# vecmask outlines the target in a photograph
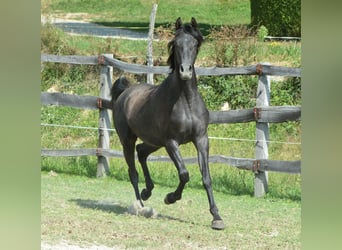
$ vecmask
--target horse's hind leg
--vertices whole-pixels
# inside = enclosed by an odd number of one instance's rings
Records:
[[[138,159],[142,167],[145,179],[146,184],[146,188],[142,190],[141,195],[142,200],[146,200],[151,196],[154,185],[150,175],[146,161],[148,156],[152,153],[159,149],[159,147],[155,147],[147,144],[146,143],[142,143],[136,146],[136,148],[138,156]]]

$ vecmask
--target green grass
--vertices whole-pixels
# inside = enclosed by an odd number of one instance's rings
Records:
[[[209,228],[212,218],[208,210],[208,201],[204,190],[185,188],[182,200],[172,205],[164,205],[163,200],[165,195],[174,189],[157,184],[150,199],[145,202],[146,206],[152,207],[158,211],[159,215],[156,219],[127,215],[127,208],[135,200],[131,185],[127,182],[118,181],[111,178],[99,179],[45,172],[41,174],[41,238],[43,242],[53,245],[65,242],[71,245],[79,245],[87,248],[93,245],[104,245],[110,247],[122,249],[164,249],[218,249],[222,248],[235,249],[300,249],[301,225],[301,212],[300,203],[268,198],[256,199],[246,195],[235,196],[219,192],[214,193],[217,205],[226,226],[225,231],[216,231]]]
[[[246,0],[240,1],[208,1],[204,0],[186,1],[175,0],[163,1],[156,1],[146,0],[139,1],[133,0],[117,1],[99,1],[87,0],[83,1],[77,0],[42,0],[43,12],[50,14],[55,14],[62,15],[68,13],[86,13],[77,18],[86,18],[98,23],[110,26],[145,31],[148,29],[149,18],[153,3],[157,2],[158,6],[156,18],[156,26],[162,25],[175,22],[176,18],[180,16],[185,21],[190,21],[190,17],[195,17],[199,22],[202,29],[207,30],[211,25],[234,24],[250,24],[250,1]]]

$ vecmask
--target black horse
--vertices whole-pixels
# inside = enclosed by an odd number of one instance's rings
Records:
[[[122,145],[125,159],[129,168],[129,176],[135,192],[136,198],[143,205],[141,200],[146,200],[151,196],[151,192],[154,187],[146,162],[148,155],[164,146],[177,169],[180,181],[176,191],[167,194],[164,201],[167,205],[181,199],[184,186],[189,180],[189,174],[185,166],[179,150],[179,145],[191,142],[195,145],[198,153],[198,159],[204,187],[207,193],[210,206],[210,211],[213,217],[212,228],[217,229],[224,229],[224,224],[219,214],[214,200],[208,163],[208,152],[209,146],[207,132],[209,114],[198,91],[194,65],[197,54],[203,40],[202,35],[198,28],[195,18],[191,18],[191,24],[183,24],[179,17],[176,22],[176,31],[174,39],[168,43],[169,53],[168,63],[170,66],[171,72],[165,80],[158,86],[146,84],[131,85],[126,78],[122,77],[115,81],[111,91],[112,96],[114,124]],[[138,174],[136,170],[134,153],[137,137],[144,142],[136,146],[138,159],[142,167],[147,187],[139,194],[138,181]]]

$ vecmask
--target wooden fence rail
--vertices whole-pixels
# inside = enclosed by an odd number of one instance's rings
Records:
[[[289,121],[299,121],[301,117],[301,106],[271,106],[269,107],[263,107],[247,109],[222,111],[209,111],[209,123],[213,124],[228,123],[243,123],[255,121],[262,122],[277,123]],[[96,110],[100,108],[111,109],[111,100],[92,96],[82,96],[60,93],[53,93],[41,92],[41,104],[46,105],[68,106],[70,107],[83,109]]]
[[[169,74],[169,66],[156,66],[152,67],[144,65],[126,63],[114,58],[110,58],[107,56],[102,55],[100,56],[61,56],[42,54],[41,57],[41,61],[43,62],[66,63],[71,64],[104,65],[111,66],[116,69],[135,74]],[[267,75],[282,76],[301,77],[301,68],[296,68],[257,64],[257,65],[238,67],[229,67],[225,68],[215,67],[196,67],[195,69],[197,76],[206,76],[210,75],[214,76],[225,75],[258,75],[262,74]]]
[[[213,155],[209,157],[209,163],[221,163],[225,164],[241,169],[255,171],[253,172],[262,171],[273,171],[285,173],[290,173],[297,174],[301,172],[300,161],[291,161],[269,160],[268,159],[258,160],[246,158],[242,158],[230,157],[219,155]],[[123,152],[116,150],[111,150],[95,148],[89,148],[85,149],[41,149],[41,156],[54,157],[60,157],[83,156],[101,156],[117,158],[123,158]],[[168,156],[156,156],[150,155],[147,160],[151,162],[173,162]],[[183,159],[185,164],[197,164],[198,160],[197,157],[184,157]],[[136,154],[136,160],[138,159]]]
[[[210,111],[209,123],[213,124],[226,123],[237,123],[256,122],[256,150],[255,159],[239,158],[217,155],[209,156],[210,163],[221,163],[236,167],[240,169],[250,170],[255,173],[255,197],[263,196],[267,191],[267,184],[268,180],[267,171],[272,171],[297,174],[301,172],[301,161],[281,161],[268,159],[268,143],[269,139],[268,124],[291,121],[300,121],[301,117],[301,106],[269,106],[270,81],[268,76],[273,75],[280,76],[301,77],[301,68],[295,68],[275,66],[265,64],[256,64],[251,66],[228,68],[211,67],[207,68],[201,67],[196,67],[196,74],[199,76],[210,75],[214,76],[225,75],[259,75],[258,84],[256,107],[248,109],[223,111]],[[42,105],[49,105],[68,106],[76,108],[95,110],[100,110],[99,127],[99,143],[98,148],[78,149],[41,149],[41,156],[98,156],[98,176],[102,176],[107,174],[109,170],[108,164],[108,157],[123,157],[122,152],[109,149],[109,139],[110,117],[108,112],[111,108],[111,103],[109,93],[112,82],[111,76],[113,68],[126,72],[137,74],[169,74],[169,67],[159,66],[154,67],[143,65],[125,63],[112,57],[112,55],[88,56],[60,56],[43,54],[41,57],[42,62],[64,63],[73,64],[99,65],[101,67],[100,86],[100,92],[99,97],[93,96],[82,96],[59,93],[53,93],[41,92],[41,101]],[[148,161],[170,161],[170,158],[166,156],[149,156]],[[197,163],[197,157],[184,158],[185,163]]]

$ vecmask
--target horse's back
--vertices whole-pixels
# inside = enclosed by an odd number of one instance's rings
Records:
[[[136,84],[138,85],[133,85],[123,91],[114,104],[113,110],[114,120],[120,120],[124,119],[128,121],[130,118],[135,117],[144,106],[149,99],[150,94],[155,88],[155,86],[147,84]]]

